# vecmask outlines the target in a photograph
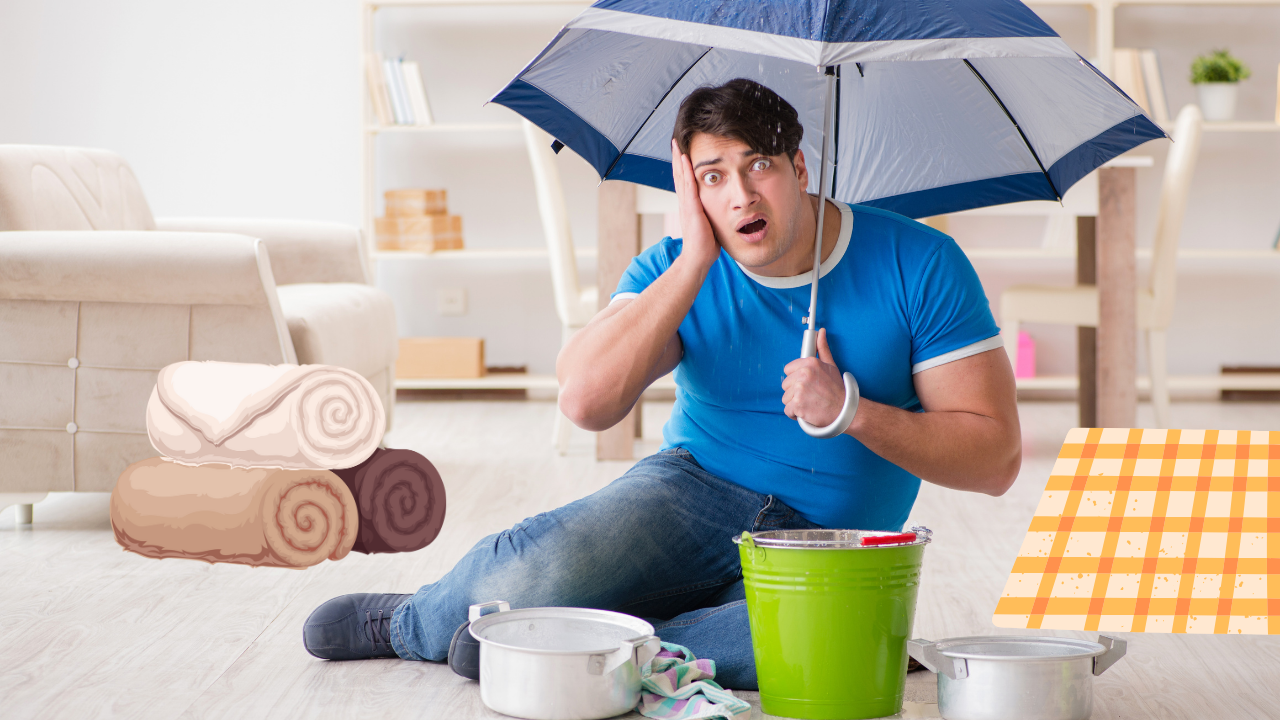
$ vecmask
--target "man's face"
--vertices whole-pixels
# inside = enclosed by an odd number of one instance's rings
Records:
[[[689,154],[702,205],[718,241],[731,257],[746,267],[764,271],[794,247],[798,239],[802,212],[812,212],[806,190],[808,181],[803,154],[798,152],[793,162],[785,155],[769,156],[754,152],[743,141],[697,132],[690,141]]]

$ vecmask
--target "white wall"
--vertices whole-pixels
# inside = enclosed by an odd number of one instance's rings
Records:
[[[0,142],[94,146],[116,150],[132,162],[156,214],[292,217],[360,222],[360,109],[359,6],[355,0],[226,0],[217,3],[167,2],[160,0],[6,0],[0,4]],[[489,265],[414,260],[379,262],[379,283],[395,296],[402,335],[479,335],[486,338],[490,364],[528,364],[534,372],[550,372],[560,337],[546,269],[531,261]],[[377,27],[380,50],[421,61],[438,122],[503,121],[514,118],[505,108],[480,106],[544,46],[575,8],[382,9]],[[399,186],[445,186],[471,247],[538,246],[542,241],[520,136],[390,135],[379,139],[379,190]],[[1195,98],[1186,72],[1193,55],[1226,45],[1252,65],[1255,77],[1242,86],[1240,118],[1272,120],[1280,49],[1280,7],[1132,7],[1118,13],[1117,43],[1159,49],[1172,111]],[[1185,228],[1184,247],[1267,247],[1280,227],[1280,138],[1279,134],[1206,135]],[[1252,308],[1280,306],[1276,275],[1253,275],[1243,281],[1221,274],[1187,279],[1180,287],[1179,318],[1171,336],[1173,373],[1215,372],[1220,363],[1280,363],[1280,332],[1257,319],[1273,316]],[[595,245],[595,175],[585,163],[565,151],[560,159],[577,244]],[[953,222],[953,232],[963,244],[1036,245],[1041,227],[1036,221],[984,218]],[[1068,328],[1031,327],[1041,344],[1042,372],[1072,372],[1075,343]],[[1154,143],[1141,151],[1157,157],[1156,169],[1139,171],[1139,243],[1149,244],[1164,150]],[[1078,50],[1088,55],[1088,17],[1080,7],[1042,7],[1037,10]],[[465,318],[441,318],[434,312],[436,287],[465,287],[472,310]],[[1070,281],[1069,273],[1039,275],[980,268],[995,305],[999,288],[1016,280]],[[591,280],[595,269],[584,263],[584,279]]]
[[[192,214],[297,217],[350,222],[358,219],[358,108],[353,101],[357,81],[357,5],[349,0],[230,0],[214,3],[148,1],[8,0],[0,4],[0,142],[104,147],[124,155],[134,167],[156,215]]]

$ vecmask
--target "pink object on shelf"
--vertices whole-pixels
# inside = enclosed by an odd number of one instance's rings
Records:
[[[1036,364],[1035,343],[1028,333],[1020,330],[1018,338],[1017,364],[1014,375],[1018,378],[1032,378],[1036,377],[1035,368]]]

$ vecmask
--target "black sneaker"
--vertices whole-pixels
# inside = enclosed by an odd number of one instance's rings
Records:
[[[315,609],[303,625],[304,644],[309,653],[318,658],[333,660],[345,660],[398,657],[390,643],[390,623],[395,608],[410,598],[413,594],[349,594],[329,600]]]
[[[478,681],[480,677],[479,659],[480,649],[479,641],[474,638],[469,631],[470,622],[466,622],[458,628],[453,637],[449,648],[447,661],[450,667],[455,673],[465,678]]]

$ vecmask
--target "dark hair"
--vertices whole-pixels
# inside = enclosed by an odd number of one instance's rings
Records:
[[[752,151],[773,157],[784,153],[793,161],[803,135],[803,127],[794,108],[772,90],[752,80],[737,78],[717,87],[700,87],[688,95],[682,102],[677,114],[673,135],[681,152],[688,155],[690,143],[696,132],[738,140],[749,146]]]

